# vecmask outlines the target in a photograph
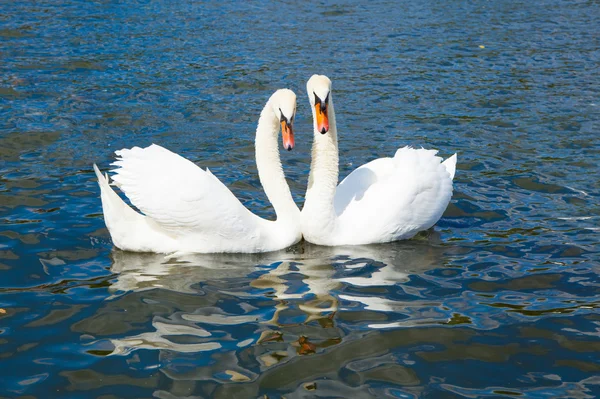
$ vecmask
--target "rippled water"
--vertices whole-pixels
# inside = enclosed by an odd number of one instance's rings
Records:
[[[399,2],[218,2],[204,3],[155,1],[43,2],[1,2],[0,8],[0,397],[134,398],[377,397],[417,398],[548,397],[592,398],[600,394],[599,287],[600,156],[598,3],[593,1]],[[107,170],[116,149],[155,142],[210,168],[249,208],[266,217],[274,217],[257,179],[253,156],[253,134],[260,110],[273,90],[288,86],[299,95],[295,151],[281,153],[295,198],[301,206],[308,173],[312,131],[304,84],[313,73],[325,73],[333,79],[340,136],[342,177],[357,166],[406,144],[439,149],[442,155],[460,154],[452,204],[434,230],[408,241],[379,246],[327,248],[302,243],[283,252],[261,255],[212,255],[175,258],[125,253],[114,249],[104,225],[92,162]]]

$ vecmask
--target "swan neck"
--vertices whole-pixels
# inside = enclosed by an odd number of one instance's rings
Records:
[[[336,121],[333,103],[333,99],[330,98],[328,107],[329,127],[329,131],[322,135],[318,130],[314,106],[312,110],[313,114],[314,139],[312,149],[311,170],[309,176],[309,181],[306,195],[305,208],[308,212],[318,214],[331,216],[335,214],[334,207],[334,199],[338,182],[339,166],[339,159]]]
[[[275,117],[269,100],[261,113],[257,128],[255,142],[255,156],[259,178],[262,186],[268,199],[274,207],[278,222],[291,223],[296,223],[299,216],[299,210],[293,199],[283,171],[279,153],[278,141],[279,125],[279,120]]]

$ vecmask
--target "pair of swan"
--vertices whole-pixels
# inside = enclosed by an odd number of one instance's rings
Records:
[[[330,79],[321,75],[313,75],[306,85],[313,115],[314,137],[311,168],[304,206],[302,213],[294,202],[283,172],[277,142],[278,133],[281,129],[284,149],[290,150],[294,147],[293,124],[296,107],[296,95],[288,89],[277,90],[270,98],[261,113],[256,131],[255,154],[259,178],[268,199],[274,207],[277,218],[274,222],[263,219],[250,212],[209,170],[203,170],[188,160],[158,145],[118,150],[113,178],[114,182],[143,214],[136,212],[121,199],[109,185],[108,175],[103,176],[94,164],[94,169],[98,178],[105,221],[115,246],[124,250],[140,252],[175,253],[267,252],[282,249],[299,242],[303,236],[307,241],[322,245],[355,245],[388,242],[408,238],[436,224],[450,201],[457,154],[444,161],[436,155],[437,151],[405,147],[398,150],[393,158],[379,158],[356,169],[338,185],[338,154],[337,133]]]

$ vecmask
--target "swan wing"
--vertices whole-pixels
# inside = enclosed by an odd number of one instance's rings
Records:
[[[203,170],[187,159],[160,146],[153,144],[145,148],[136,147],[117,151],[118,159],[112,164],[117,167],[114,171],[113,179],[134,205],[147,216],[151,218],[163,228],[176,236],[198,233],[205,237],[218,236],[225,239],[248,239],[254,232],[254,228],[260,219],[245,208],[229,189],[208,170]]]
[[[442,164],[442,159],[436,155],[437,151],[405,147],[398,150],[393,158],[379,158],[358,168],[349,175],[338,185],[334,201],[335,210],[338,217],[338,234],[345,237],[342,241],[353,244],[390,241],[409,237],[434,225],[442,215],[450,200],[452,193],[452,178],[455,170],[456,156],[449,158],[446,164]]]

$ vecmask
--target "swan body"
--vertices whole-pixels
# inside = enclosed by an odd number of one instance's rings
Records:
[[[125,203],[109,185],[108,175],[103,176],[95,164],[94,168],[101,190],[101,198],[105,222],[115,246],[123,250],[140,252],[171,253],[213,253],[234,252],[251,253],[275,251],[292,245],[302,238],[299,225],[300,212],[293,200],[282,169],[277,141],[280,124],[285,148],[289,150],[293,147],[292,125],[296,104],[296,95],[289,90],[283,88],[273,94],[262,111],[257,128],[255,145],[257,167],[261,183],[277,214],[277,221],[271,221],[260,218],[246,209],[227,187],[208,170],[203,170],[187,159],[155,144],[145,148],[136,147],[117,151],[113,180],[129,199],[143,214],[137,212]]]
[[[452,183],[456,166],[456,154],[444,161],[436,155],[437,151],[405,147],[398,149],[393,157],[376,159],[356,169],[338,185],[338,154],[337,133],[330,79],[321,75],[315,75],[308,81],[307,88],[312,108],[314,124],[314,137],[311,168],[304,206],[301,215],[301,227],[304,238],[310,242],[322,245],[356,245],[388,242],[411,238],[420,231],[430,228],[440,219],[452,196]]]

